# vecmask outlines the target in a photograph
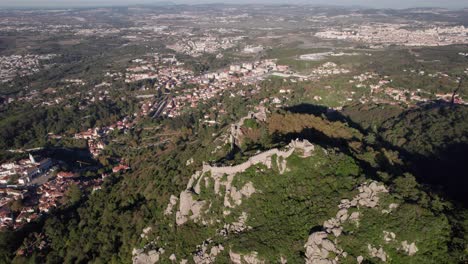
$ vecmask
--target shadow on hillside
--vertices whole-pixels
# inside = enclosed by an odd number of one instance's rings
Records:
[[[411,154],[407,152],[403,155],[408,155],[410,158],[409,170],[423,183],[430,184],[436,191],[445,193],[449,197],[462,203],[465,208],[468,206],[468,196],[466,193],[468,189],[468,143],[459,143],[457,144],[452,144],[433,155],[426,156],[415,154]]]
[[[341,138],[333,138],[316,129],[307,128],[297,133],[275,134],[273,136],[273,141],[276,143],[286,144],[292,140],[299,139],[306,139],[312,143],[326,149],[335,149],[349,156],[355,157],[355,160],[368,178],[373,179],[378,179],[377,174],[378,170],[366,161],[356,158],[356,153],[354,152],[349,144],[357,139],[348,140]],[[309,104],[300,104],[300,105],[283,108],[283,110],[291,113],[308,114],[317,116],[321,116],[330,121],[339,121],[345,123],[361,132],[363,135],[365,132],[359,125],[352,122],[349,118],[334,110],[326,107]]]
[[[362,170],[369,179],[379,180],[379,177],[377,175],[378,170],[372,166],[368,162],[361,159],[357,159],[348,141],[344,139],[338,138],[333,138],[329,137],[318,130],[312,129],[307,128],[298,133],[274,134],[273,141],[277,143],[281,141],[282,145],[286,144],[292,140],[299,139],[306,139],[315,145],[317,145],[325,149],[333,149],[349,156],[354,157],[357,164]]]
[[[287,107],[281,109],[287,112],[301,114],[309,114],[317,116],[325,116],[327,120],[332,121],[338,121],[346,123],[351,127],[356,129],[362,133],[365,133],[365,129],[361,126],[350,119],[350,118],[335,110],[321,105],[317,105],[306,103],[296,105]]]
[[[453,144],[446,144],[449,146],[440,150],[434,155],[427,156],[416,153],[412,153],[401,147],[394,145],[380,137],[375,144],[367,144],[363,142],[363,150],[367,145],[376,149],[383,148],[390,150],[397,151],[404,162],[404,165],[393,165],[386,163],[385,159],[380,160],[378,168],[373,167],[367,162],[360,159],[356,159],[367,176],[374,179],[378,178],[377,171],[385,171],[396,176],[400,175],[405,172],[410,172],[417,178],[418,182],[449,199],[461,204],[465,209],[468,204],[468,196],[465,194],[468,189],[468,144],[463,143]],[[311,142],[325,148],[334,148],[338,149],[342,152],[356,158],[356,154],[350,147],[349,142],[343,139],[330,138],[319,131],[312,129],[306,129],[298,133],[291,133],[283,135],[275,135],[274,141],[288,142],[295,138],[307,139]],[[309,104],[302,104],[285,108],[282,110],[293,113],[309,114],[326,117],[330,121],[340,121],[346,123],[351,127],[357,130],[364,135],[368,135],[368,131],[362,128],[359,124],[354,122],[348,117],[339,112],[320,106]],[[419,106],[423,109],[431,109],[439,107],[446,107],[450,105],[436,101]]]
[[[319,105],[315,105],[307,103],[304,103],[296,105],[293,106],[285,107],[282,109],[288,112],[303,114],[312,114],[318,116],[323,114],[327,114],[331,110],[327,107]]]
[[[398,146],[381,137],[380,136],[379,141],[384,148],[394,150],[399,152],[401,157],[406,163],[402,169],[413,174],[417,179],[419,183],[424,184],[433,191],[440,194],[461,205],[462,207],[467,208],[468,204],[468,196],[465,194],[468,189],[468,144],[463,142],[455,143],[448,141],[437,143],[445,147],[436,148],[433,154],[426,155],[409,151],[403,146]],[[408,110],[396,117],[394,121],[399,120],[414,111],[430,111],[439,108],[441,117],[445,117],[448,113],[456,108],[467,110],[468,106],[462,105],[456,105],[440,100],[436,100],[429,102],[425,102],[418,105],[418,108]],[[431,144],[434,142],[425,142]]]
[[[51,148],[46,148],[42,150],[35,152],[44,157],[50,157],[50,158],[64,162],[71,168],[77,169],[82,167],[93,166],[99,166],[99,163],[95,160],[90,152],[88,148],[62,148],[55,147]]]

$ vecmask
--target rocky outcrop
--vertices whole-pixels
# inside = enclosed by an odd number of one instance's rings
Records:
[[[355,200],[360,206],[363,206],[371,208],[376,207],[379,201],[379,197],[378,194],[381,193],[387,193],[388,191],[385,187],[384,185],[378,185],[376,181],[372,182],[368,185],[365,184],[360,186],[358,190],[360,192],[358,196],[354,198],[351,202],[352,204]]]
[[[176,206],[179,199],[176,196],[172,195],[171,195],[169,203],[166,209],[164,214],[167,215],[171,215],[173,211],[174,206]]]
[[[250,254],[246,255],[244,255],[230,251],[229,253],[230,259],[233,264],[245,264],[243,263],[250,264],[262,264],[266,262],[258,258],[258,253],[256,252],[251,252]]]
[[[177,260],[177,258],[175,254],[171,254],[169,258],[170,261],[172,262],[176,262]]]
[[[338,206],[341,210],[345,209],[354,208],[364,207],[373,208],[377,206],[379,201],[379,193],[388,193],[388,191],[384,185],[379,185],[377,182],[373,181],[369,183],[365,183],[358,187],[359,194],[355,196],[352,200],[346,199],[341,200],[340,205]],[[358,225],[359,221],[360,213],[358,212],[354,212],[347,218]]]
[[[338,256],[344,252],[340,249],[334,244],[331,240],[327,239],[328,235],[326,232],[315,232],[309,236],[308,240],[306,244],[306,251],[305,255],[306,255],[305,263],[308,264],[322,263],[325,264],[337,264],[339,259]],[[336,257],[331,258],[332,253]]]
[[[384,236],[383,237],[385,242],[389,243],[390,242],[394,241],[396,237],[395,233],[386,231],[383,231]]]
[[[180,195],[179,204],[179,210],[176,214],[176,221],[177,225],[180,225],[184,223],[189,219],[194,220],[196,221],[200,219],[201,214],[201,210],[205,204],[207,202],[203,201],[197,201],[193,200],[191,192],[186,190],[187,191],[183,191]]]
[[[229,253],[230,259],[233,264],[242,264],[242,258],[241,254],[240,254],[230,251]]]
[[[242,214],[237,221],[229,224],[225,224],[223,228],[219,233],[224,236],[226,236],[231,233],[237,234],[242,232],[248,229],[250,229],[252,228],[246,225],[247,217],[248,217],[246,212],[243,212]]]
[[[155,250],[151,250],[145,253],[143,249],[133,249],[132,254],[132,260],[133,264],[153,264],[158,262],[160,257],[160,255],[164,253],[164,249]]]
[[[253,194],[257,191],[256,190],[253,185],[252,182],[247,182],[240,191],[243,197],[244,196],[248,198]]]
[[[381,261],[386,262],[387,260],[387,255],[385,251],[384,251],[382,247],[381,247],[378,249],[373,247],[372,245],[368,244],[368,248],[369,254],[371,257],[379,258]]]
[[[382,209],[381,213],[382,212],[384,214],[388,214],[397,209],[399,205],[395,203],[391,203],[388,208],[389,209]]]
[[[286,264],[287,263],[287,259],[285,257],[281,256],[279,262],[281,264]]]
[[[359,221],[360,213],[356,211],[349,214],[349,210],[354,208],[365,207],[372,208],[377,206],[379,201],[379,194],[382,193],[388,192],[384,185],[379,185],[377,182],[373,181],[369,183],[364,183],[358,187],[359,194],[355,196],[352,200],[346,199],[342,199],[338,206],[339,210],[334,217],[327,220],[322,224],[325,231],[316,232],[311,234],[305,246],[306,250],[306,263],[314,264],[315,263],[326,263],[331,264],[338,263],[340,257],[347,255],[337,244],[328,238],[329,235],[333,235],[337,239],[342,233],[343,229],[342,224],[347,221],[350,221],[358,225]]]
[[[146,239],[148,235],[152,230],[152,228],[150,227],[146,227],[145,229],[144,227],[142,234],[140,234],[140,237],[144,239]]]
[[[250,196],[256,192],[256,190],[251,182],[247,182],[240,190],[237,190],[237,188],[233,186],[231,186],[232,180],[233,177],[228,177],[228,181],[225,185],[226,189],[226,193],[224,199],[224,206],[227,208],[233,208],[233,207],[241,205],[243,197],[244,198],[250,198]]]
[[[401,243],[401,250],[402,250],[407,254],[410,256],[411,256],[417,253],[418,251],[418,249],[414,241],[410,245],[406,240]]]
[[[247,255],[243,256],[245,263],[250,264],[261,264],[265,263],[264,261],[259,259],[258,257],[258,253],[257,252],[253,252]]]
[[[354,223],[358,226],[359,225],[359,221],[360,213],[358,212],[355,212],[351,213],[351,214],[348,219],[350,219],[348,220]]]
[[[347,199],[342,200],[339,206],[340,209],[346,208],[363,206],[364,207],[373,208],[377,206],[379,201],[379,193],[388,193],[388,190],[382,185],[377,184],[377,182],[373,181],[368,184],[363,184],[358,187],[359,194],[352,199],[351,201]]]
[[[209,244],[213,241],[209,240],[206,240],[202,245],[198,246],[198,248],[195,254],[194,253],[193,259],[194,263],[199,264],[208,264],[215,263],[216,257],[219,254],[225,249],[222,245],[218,245],[214,246],[209,250],[208,249]]]
[[[192,158],[188,159],[186,162],[186,166],[189,166],[193,164],[194,163],[194,159]]]

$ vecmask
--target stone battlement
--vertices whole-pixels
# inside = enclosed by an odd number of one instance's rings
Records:
[[[207,173],[211,173],[211,177],[214,181],[214,193],[219,195],[220,185],[225,186],[226,194],[225,192],[224,203],[227,208],[231,208],[236,205],[240,205],[242,196],[249,196],[256,191],[254,187],[247,185],[245,188],[239,191],[230,185],[236,174],[244,172],[252,166],[262,164],[272,169],[273,157],[274,157],[280,173],[284,173],[286,169],[286,159],[292,155],[297,150],[302,151],[302,157],[309,157],[315,149],[313,144],[306,140],[295,140],[291,141],[288,145],[285,150],[273,149],[263,152],[251,157],[245,162],[241,164],[233,166],[226,166],[218,167],[209,165],[205,163],[201,171],[195,172],[191,177],[187,185],[186,190],[181,193],[179,199],[179,209],[176,214],[176,222],[179,226],[184,223],[189,219],[195,220],[199,219],[201,208],[205,205],[205,201],[197,201],[192,198],[192,191],[199,195],[201,190],[200,187],[202,180]],[[167,216],[172,213],[172,208],[177,204],[177,198],[173,197],[170,202],[166,211]],[[227,175],[227,180],[222,180],[224,175]],[[234,205],[230,202],[234,199]]]

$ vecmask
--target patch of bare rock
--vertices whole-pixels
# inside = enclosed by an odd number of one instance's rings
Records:
[[[321,264],[334,264],[339,262],[340,257],[346,257],[348,254],[337,245],[337,239],[342,233],[343,229],[342,224],[347,221],[351,221],[357,225],[359,224],[360,212],[354,212],[350,213],[348,209],[363,207],[373,208],[377,206],[379,201],[379,194],[388,192],[385,186],[373,181],[369,183],[365,183],[358,187],[359,193],[351,200],[347,199],[343,199],[338,206],[339,209],[335,217],[325,221],[323,224],[324,231],[315,232],[310,235],[306,244],[305,243],[306,253],[305,263],[312,264],[318,263]],[[330,239],[328,235],[332,235],[336,238],[334,240]]]
[[[266,262],[260,259],[259,260],[258,253],[256,252],[251,252],[250,254],[246,255],[244,255],[230,251],[229,253],[230,259],[233,264],[262,264]]]
[[[164,253],[164,249],[155,250],[151,250],[145,253],[143,249],[133,249],[132,254],[132,260],[133,264],[153,264],[158,262],[160,258],[160,255]]]

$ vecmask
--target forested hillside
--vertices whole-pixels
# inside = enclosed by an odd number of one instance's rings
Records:
[[[174,258],[179,260],[196,258],[216,259],[216,263],[229,263],[234,258],[253,258],[271,263],[287,259],[289,263],[318,260],[313,250],[328,247],[322,260],[338,260],[343,263],[353,263],[361,257],[370,264],[385,260],[397,263],[458,263],[466,253],[466,209],[456,200],[445,199],[445,192],[438,189],[412,168],[413,162],[423,162],[427,151],[442,151],[446,147],[441,143],[451,137],[459,137],[454,142],[463,143],[467,123],[465,108],[434,107],[407,111],[376,123],[378,133],[360,128],[358,124],[367,118],[352,122],[334,115],[330,120],[324,115],[299,114],[281,110],[268,116],[265,122],[249,118],[241,128],[244,139],[231,160],[223,161],[232,164],[242,164],[261,150],[267,150],[275,147],[286,150],[290,141],[297,138],[310,141],[313,147],[308,155],[297,150],[290,157],[268,156],[266,165],[257,164],[240,173],[222,176],[211,173],[197,174],[204,162],[215,159],[214,151],[221,142],[199,129],[197,139],[189,136],[187,141],[161,155],[139,158],[132,172],[111,176],[99,192],[58,212],[43,224],[42,231],[45,237],[34,233],[23,240],[19,237],[5,238],[11,249],[18,247],[29,253],[14,258],[15,263],[31,262],[62,263],[111,263],[130,262],[132,258],[157,258],[164,262]],[[437,136],[439,122],[461,123]],[[188,220],[182,223],[178,220],[185,206],[189,206]],[[15,256],[4,246],[2,256],[5,261]],[[319,236],[333,242],[313,242]],[[46,247],[38,247],[40,241],[47,241]],[[191,124],[184,129],[195,129]],[[373,190],[367,197],[366,190]]]
[[[344,113],[359,126],[366,128],[373,134],[381,139],[381,143],[399,152],[405,163],[408,170],[417,176],[420,182],[430,184],[432,189],[440,191],[462,203],[466,206],[467,202],[465,191],[468,187],[468,179],[466,175],[468,168],[468,158],[466,154],[468,150],[468,107],[461,105],[451,105],[443,103],[431,103],[412,109],[405,110],[395,106],[377,105],[364,105],[345,108]]]

